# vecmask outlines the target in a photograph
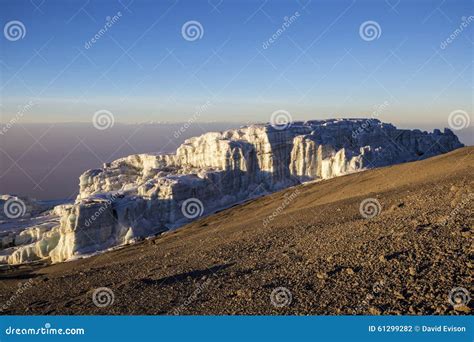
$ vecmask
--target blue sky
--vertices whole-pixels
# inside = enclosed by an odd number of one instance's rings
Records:
[[[23,122],[90,121],[96,111],[103,109],[113,112],[116,122],[185,121],[194,116],[200,121],[268,121],[272,112],[283,109],[291,113],[293,119],[370,116],[376,106],[388,103],[379,119],[403,126],[427,125],[446,126],[448,114],[457,109],[472,114],[474,20],[443,49],[439,45],[461,26],[462,20],[474,15],[473,1],[314,1],[233,1],[229,0],[159,1],[122,0],[86,1],[0,0],[0,18],[2,27],[12,20],[19,20],[26,28],[25,38],[13,41],[0,37],[2,123],[16,116],[20,108],[33,98],[34,106],[20,116]],[[202,37],[194,41],[183,39],[182,26],[190,20],[199,22],[203,29]],[[370,41],[362,39],[358,30],[365,21],[374,21],[380,26],[380,37]],[[118,14],[122,16],[87,50],[84,45],[104,27],[107,18]],[[297,11],[299,16],[265,49],[261,46]],[[207,100],[212,104],[204,110],[198,110]]]

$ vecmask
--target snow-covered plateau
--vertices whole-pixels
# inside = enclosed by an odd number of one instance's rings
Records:
[[[305,182],[330,178],[367,169],[422,159],[451,151],[463,146],[450,130],[428,132],[400,129],[376,119],[332,119],[301,122],[294,122],[288,127],[259,124],[221,132],[212,132],[188,139],[178,148],[175,154],[140,154],[128,156],[103,165],[100,169],[87,170],[80,177],[80,192],[74,203],[54,205],[8,195],[0,196],[0,203],[4,207],[0,214],[0,263],[17,264],[40,260],[49,260],[56,263],[87,255],[125,244],[178,227],[201,216],[246,200]],[[19,204],[20,214],[11,211],[13,202]]]

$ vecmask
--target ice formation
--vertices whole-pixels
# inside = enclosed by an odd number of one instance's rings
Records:
[[[147,154],[132,155],[106,164],[101,168],[86,171],[80,177],[80,192],[74,203],[56,206],[45,214],[43,223],[32,222],[21,229],[9,230],[0,228],[0,262],[14,264],[49,258],[53,262],[59,262],[130,242],[174,228],[200,216],[248,199],[308,181],[325,179],[371,168],[421,159],[447,152],[463,146],[450,130],[427,132],[400,129],[375,119],[333,119],[315,121],[295,122],[287,127],[274,127],[270,125],[253,125],[223,132],[212,132],[186,140],[174,154],[163,155]]]

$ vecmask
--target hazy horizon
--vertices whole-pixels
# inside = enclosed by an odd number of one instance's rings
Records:
[[[98,130],[90,123],[23,124],[14,126],[4,134],[0,134],[0,193],[22,195],[42,199],[56,199],[73,198],[77,195],[80,174],[89,169],[102,167],[102,164],[131,154],[146,153],[173,153],[185,139],[211,131],[219,131],[239,127],[250,123],[191,123],[188,127],[183,123],[127,124],[116,123],[105,131]],[[464,135],[454,132],[465,145],[474,145],[474,136],[468,132]],[[430,131],[434,128],[444,127],[409,127],[399,126],[398,128],[411,129],[415,128]]]
[[[126,4],[119,1],[43,3],[38,8],[28,0],[5,3],[0,17],[4,23],[17,18],[24,24],[25,37],[14,42],[2,38],[0,72],[2,81],[0,115],[1,121],[6,122],[18,116],[19,109],[33,99],[33,104],[21,118],[22,122],[39,122],[90,121],[96,111],[106,110],[112,113],[116,122],[186,121],[195,116],[204,121],[268,121],[275,110],[285,110],[301,120],[314,119],[314,113],[325,113],[321,118],[337,116],[360,117],[372,112],[374,107],[388,102],[384,120],[399,125],[420,122],[445,123],[451,111],[460,110],[472,113],[472,29],[469,2],[434,3],[401,1],[395,5],[382,1],[283,1],[271,4],[248,1],[224,1],[219,3],[188,1],[163,1],[147,5],[137,1]],[[362,24],[374,22],[375,37],[362,36]],[[199,36],[186,36],[184,30],[188,22],[198,22],[192,27]],[[448,45],[445,40],[464,23],[469,23]]]
[[[224,129],[256,122],[270,122],[273,113],[282,111],[290,121],[337,118],[376,118],[401,128],[416,128],[429,131],[450,127],[465,145],[474,145],[472,73],[473,37],[471,7],[468,1],[444,2],[402,1],[392,4],[387,1],[284,1],[272,2],[238,1],[204,2],[194,1],[124,2],[116,0],[99,1],[41,2],[19,1],[3,1],[0,17],[4,30],[0,43],[0,192],[26,194],[41,198],[57,198],[77,192],[77,177],[85,170],[128,154],[162,151],[173,152],[184,138],[204,133],[208,127]],[[134,131],[133,124],[143,126],[143,131],[134,136],[134,144],[127,140],[127,130]],[[190,126],[175,139],[172,134],[181,126]]]
[[[117,123],[103,131],[96,129],[91,123],[77,124],[44,124],[19,124],[14,126],[4,134],[0,134],[0,193],[21,195],[33,197],[39,199],[58,199],[73,198],[77,195],[79,188],[79,176],[88,169],[99,168],[105,163],[133,154],[144,153],[172,153],[185,139],[208,131],[234,128],[239,125],[209,123],[195,124],[185,128],[182,124],[124,125]]]

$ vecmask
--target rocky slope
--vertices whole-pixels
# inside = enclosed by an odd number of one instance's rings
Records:
[[[474,148],[468,147],[425,160],[370,170],[318,182],[302,184],[222,211],[190,223],[177,230],[119,249],[88,258],[46,266],[38,265],[4,266],[9,268],[0,271],[0,312],[4,314],[245,314],[320,314],[402,314],[421,315],[444,314],[468,314],[472,308],[473,283],[472,240],[474,209]],[[361,203],[372,203],[373,211]]]
[[[290,127],[274,127],[270,125],[254,125],[235,130],[208,133],[188,140],[177,149],[176,154],[168,155],[141,154],[129,156],[104,165],[101,169],[88,170],[80,178],[80,193],[74,204],[57,206],[53,211],[59,216],[60,224],[44,232],[42,237],[26,244],[17,244],[3,251],[3,259],[12,264],[48,258],[53,262],[59,262],[130,242],[177,227],[201,216],[249,199],[308,181],[326,179],[366,169],[426,158],[453,150],[462,146],[455,135],[449,130],[428,133],[417,130],[402,130],[374,119],[336,119],[320,121],[295,122]]]

